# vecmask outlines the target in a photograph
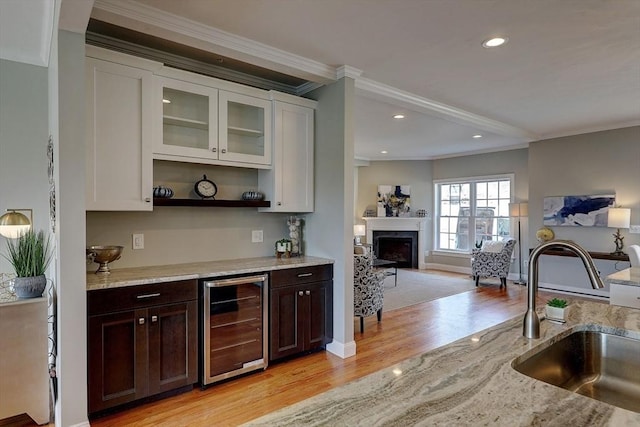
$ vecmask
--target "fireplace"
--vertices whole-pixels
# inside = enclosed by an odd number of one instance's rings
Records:
[[[397,262],[397,267],[402,268],[418,268],[418,231],[401,231],[379,230],[373,232],[373,246],[374,252],[378,258]]]

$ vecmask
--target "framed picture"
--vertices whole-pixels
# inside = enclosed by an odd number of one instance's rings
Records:
[[[607,227],[608,211],[610,207],[614,207],[615,199],[615,195],[606,195],[559,196],[544,198],[544,206],[543,210],[544,214],[543,224],[546,226],[573,226],[596,227]]]
[[[378,185],[377,206],[377,217],[410,217],[410,185]]]

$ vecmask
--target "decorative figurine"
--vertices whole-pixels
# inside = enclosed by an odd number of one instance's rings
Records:
[[[289,235],[291,243],[291,252],[293,256],[301,256],[301,219],[294,216],[290,216],[287,221],[289,229]]]
[[[291,254],[291,250],[292,244],[290,240],[286,239],[282,239],[275,242],[275,254],[278,259],[282,258],[283,256],[286,258],[290,258]]]

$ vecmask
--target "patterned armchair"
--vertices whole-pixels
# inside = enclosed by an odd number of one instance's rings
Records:
[[[507,285],[506,278],[508,274],[511,263],[511,257],[515,246],[516,240],[512,239],[508,239],[502,242],[486,242],[481,249],[473,249],[471,261],[472,271],[472,275],[475,279],[476,286],[478,286],[480,277],[500,277],[500,288]]]
[[[361,334],[364,330],[364,317],[370,316],[377,313],[378,322],[381,321],[383,302],[384,281],[385,277],[384,272],[378,272],[374,271],[372,263],[373,259],[373,255],[369,252],[364,254],[354,254],[354,315],[360,317],[360,328]]]

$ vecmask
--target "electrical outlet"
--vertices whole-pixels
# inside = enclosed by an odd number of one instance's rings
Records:
[[[132,249],[136,250],[143,249],[144,249],[144,234],[133,234],[132,237]]]
[[[633,234],[640,234],[640,225],[630,225],[630,227],[629,232]]]
[[[252,242],[253,243],[258,243],[263,242],[263,230],[252,230],[252,236],[251,234]]]

